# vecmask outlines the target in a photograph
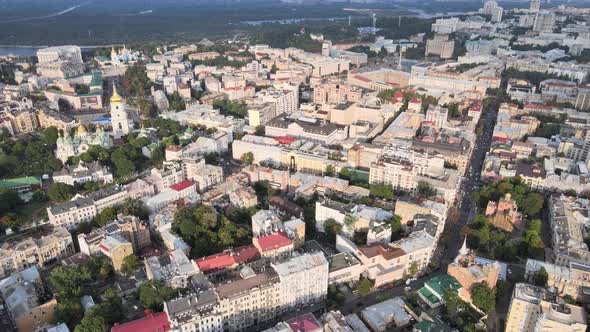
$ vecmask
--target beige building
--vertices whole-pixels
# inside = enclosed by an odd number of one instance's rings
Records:
[[[92,192],[87,195],[90,199],[92,199],[96,208],[97,213],[107,208],[121,205],[130,197],[127,191],[124,186],[120,185],[113,185],[111,186],[102,188],[96,191]]]
[[[139,218],[132,216],[127,216],[119,215],[118,219],[100,228],[98,228],[87,234],[79,234],[78,239],[79,247],[81,252],[89,256],[98,254],[101,250],[100,245],[105,238],[110,235],[119,235],[131,243],[133,247],[134,252],[139,252],[143,249],[151,245],[151,240],[149,228],[146,223],[142,222]]]
[[[38,119],[39,127],[44,128],[52,127],[56,127],[58,130],[67,131],[78,126],[78,123],[72,118],[62,113],[46,108],[38,111],[37,115]]]
[[[124,259],[128,256],[133,255],[133,245],[128,241],[119,235],[109,235],[103,240],[99,246],[102,253],[110,259],[112,264],[115,271],[120,271],[124,262]]]
[[[266,103],[250,105],[248,109],[248,115],[249,125],[253,127],[263,126],[276,116],[276,109],[275,111],[276,103],[267,102]]]
[[[89,222],[97,215],[97,209],[92,199],[84,197],[78,197],[70,201],[60,204],[53,205],[47,208],[49,223],[55,226],[59,226],[67,228],[69,230],[74,229],[82,222]]]
[[[448,59],[452,57],[454,52],[455,42],[454,40],[449,40],[449,34],[435,34],[433,39],[427,40],[426,45],[426,49],[425,53],[428,57],[428,55],[436,55],[444,59]]]
[[[314,95],[313,99],[314,103],[322,105],[327,104],[339,104],[349,102],[356,102],[360,101],[363,95],[362,90],[358,87],[341,82],[324,82],[314,87]]]
[[[566,266],[562,266],[546,262],[530,259],[526,261],[525,279],[531,281],[541,268],[544,268],[548,275],[547,285],[562,296],[568,295],[577,300],[584,301],[588,301],[588,289],[590,289],[590,266],[571,262]]]
[[[573,305],[565,303],[562,299],[553,295],[541,288],[527,284],[521,283],[515,285],[509,309],[505,332],[559,331],[577,331],[581,332],[587,329],[586,314],[583,308]]]
[[[74,253],[74,248],[71,235],[65,228],[57,227],[50,230],[42,236],[37,236],[25,238],[18,242],[6,242],[0,245],[0,276],[5,276],[13,272],[32,266],[42,267],[46,264],[56,259],[66,257]]]

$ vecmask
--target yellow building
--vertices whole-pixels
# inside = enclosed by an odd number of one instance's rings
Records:
[[[120,271],[122,267],[124,260],[127,256],[133,255],[133,246],[130,242],[118,235],[110,235],[103,240],[100,245],[101,252],[110,259],[115,271]]]

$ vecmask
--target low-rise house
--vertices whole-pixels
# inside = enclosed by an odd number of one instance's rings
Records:
[[[247,187],[245,188],[241,188],[237,190],[230,193],[229,195],[230,203],[235,206],[242,208],[247,208],[255,206],[258,204],[256,193],[252,187]]]
[[[446,275],[441,275],[432,278],[424,283],[423,287],[419,289],[418,294],[421,299],[431,307],[434,308],[439,306],[445,303],[444,296],[447,291],[458,292],[461,290],[461,285],[454,276]]]
[[[53,181],[70,185],[80,184],[92,181],[107,183],[113,182],[113,176],[106,166],[101,166],[98,162],[94,162],[87,164],[81,162],[77,165],[66,165],[59,171],[53,173]]]
[[[374,332],[384,332],[392,328],[400,328],[410,323],[412,317],[409,312],[411,312],[401,297],[396,297],[386,301],[381,302],[366,308],[361,313],[361,315],[365,321]]]
[[[187,288],[191,277],[199,273],[200,271],[196,262],[189,259],[183,251],[179,250],[175,250],[161,256],[153,256],[145,259],[144,264],[145,262],[146,273],[149,280],[161,280],[168,286],[174,288]]]
[[[95,191],[88,194],[88,198],[92,199],[96,208],[96,211],[99,212],[106,208],[121,205],[130,197],[124,186],[118,185],[112,185],[114,186],[105,187]]]

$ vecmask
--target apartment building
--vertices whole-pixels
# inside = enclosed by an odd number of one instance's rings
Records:
[[[37,70],[40,75],[50,78],[66,78],[78,75],[84,72],[84,66],[81,54],[81,49],[77,46],[73,46],[57,46],[37,50],[37,55],[38,61]]]
[[[583,301],[588,301],[587,291],[590,287],[590,266],[588,265],[570,262],[567,266],[563,266],[536,260],[528,259],[525,268],[525,279],[531,281],[541,268],[545,269],[548,275],[547,285],[562,296],[568,295],[575,299]]]
[[[342,141],[348,138],[348,127],[331,123],[318,119],[303,117],[295,117],[280,115],[268,121],[265,127],[265,135],[269,137],[285,137],[285,136],[302,138],[310,141],[325,144],[333,144],[337,142]]]
[[[110,259],[112,264],[115,271],[121,271],[124,261],[127,256],[133,255],[133,246],[131,243],[121,236],[116,234],[109,235],[103,240],[102,240],[99,246],[101,253]]]
[[[265,103],[249,105],[248,110],[248,117],[249,125],[253,127],[263,126],[267,123],[273,118],[277,115],[276,110],[276,103],[270,102],[265,102]]]
[[[98,228],[87,234],[79,234],[78,239],[79,247],[81,252],[89,256],[100,253],[100,245],[105,238],[110,235],[118,235],[130,242],[133,247],[133,251],[137,253],[143,249],[151,245],[151,239],[148,225],[136,217],[119,215],[117,220],[113,221],[102,227]]]
[[[327,104],[339,104],[349,102],[359,102],[363,95],[363,91],[358,87],[341,82],[324,82],[315,86],[313,98],[314,103],[322,105]]]
[[[270,265],[276,272],[280,281],[279,290],[280,303],[281,311],[290,311],[298,308],[302,308],[322,301],[327,296],[329,267],[328,262],[322,252],[316,252],[312,254],[295,255],[286,261]]]
[[[419,152],[408,148],[400,147],[393,147],[386,151],[378,161],[371,164],[369,175],[369,182],[372,184],[389,184],[397,189],[411,191],[415,190],[419,176],[425,177],[442,178],[445,172],[444,167],[444,156],[436,154],[431,154]]]
[[[28,237],[16,242],[5,242],[0,245],[0,276],[6,276],[14,272],[19,271],[30,266],[35,266],[40,268],[53,261],[59,258],[64,258],[73,254],[75,251],[71,235],[64,227],[56,227],[33,237]]]
[[[47,212],[50,224],[57,226],[64,227],[70,230],[77,228],[81,222],[89,222],[97,215],[97,209],[94,201],[90,198],[78,196],[70,201],[64,203],[53,205],[47,208]]]
[[[523,283],[519,283],[515,285],[507,317],[506,327],[505,332],[554,331],[585,331],[587,325],[586,314],[583,308],[566,303],[560,298],[539,287]]]
[[[276,88],[271,88],[260,91],[256,95],[256,99],[260,104],[267,103],[274,105],[275,115],[296,113],[299,109],[299,84],[290,84],[286,83]]]
[[[590,253],[586,244],[584,234],[585,225],[588,219],[587,215],[590,208],[587,201],[573,197],[568,197],[561,195],[552,195],[549,200],[549,217],[552,233],[552,260],[556,265],[567,266],[572,262],[589,265],[590,263]]]
[[[452,57],[454,52],[455,42],[454,40],[449,40],[449,34],[435,34],[432,39],[427,40],[426,45],[426,49],[425,53],[428,57],[428,55],[436,55],[443,59],[448,59]]]
[[[114,186],[105,187],[93,192],[87,194],[88,198],[92,199],[96,208],[97,212],[99,212],[109,207],[121,205],[130,197],[124,186],[118,185],[112,185]]]

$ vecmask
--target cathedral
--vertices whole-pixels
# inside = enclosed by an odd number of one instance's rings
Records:
[[[138,60],[138,56],[137,52],[133,52],[129,51],[125,46],[123,48],[118,51],[116,51],[114,47],[112,47],[111,54],[111,61],[112,65],[117,66],[136,62]]]
[[[70,136],[69,132],[66,130],[62,137],[59,137],[56,142],[57,147],[55,151],[56,157],[65,163],[70,156],[77,156],[87,151],[91,145],[98,145],[107,148],[111,147],[114,144],[108,132],[104,131],[101,127],[98,127],[95,133],[89,133],[84,126],[80,125],[75,133],[74,137]]]

